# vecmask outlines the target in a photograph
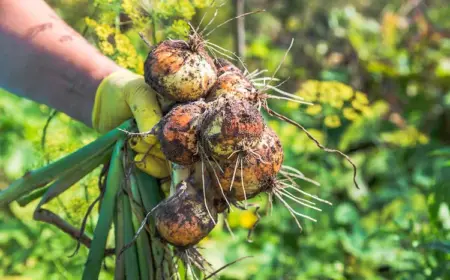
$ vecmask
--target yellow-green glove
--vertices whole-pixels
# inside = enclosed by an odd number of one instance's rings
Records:
[[[129,118],[134,117],[137,123],[140,132],[144,132],[151,131],[161,118],[162,115],[157,98],[156,92],[151,89],[145,82],[143,77],[127,70],[123,70],[111,74],[102,81],[97,90],[92,115],[93,126],[99,133],[104,133],[118,126]],[[149,174],[157,178],[161,178],[168,177],[170,173],[170,167],[161,150],[157,137],[152,134],[144,136],[140,136],[133,138],[130,142],[131,147],[138,153],[135,158],[137,167]]]

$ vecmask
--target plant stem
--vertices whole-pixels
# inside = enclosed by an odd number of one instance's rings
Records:
[[[108,160],[111,157],[112,147],[111,147],[95,158],[91,159],[88,163],[82,162],[81,164],[77,164],[77,168],[69,172],[65,172],[63,175],[50,185],[48,191],[44,195],[38,206],[38,208],[51,200],[65,191],[101,164]]]
[[[120,201],[118,196],[117,201],[115,211],[116,209],[116,213],[114,217],[115,244],[116,251],[115,254],[116,258],[115,262],[115,266],[114,279],[117,280],[121,280],[125,279],[125,263],[124,258],[120,258],[118,257],[122,249],[125,244],[124,238],[124,232],[123,205]]]
[[[133,182],[137,185],[146,214],[159,204],[164,197],[157,180],[149,175],[139,170],[134,170],[131,177]],[[154,236],[149,234],[151,244],[153,261],[155,266],[155,279],[166,279],[170,278],[170,272],[171,268],[166,265],[173,265],[170,260],[169,260],[164,263],[165,253],[165,248],[159,239]],[[149,222],[149,227],[152,232],[155,232],[155,225],[153,217],[150,217]]]
[[[6,189],[0,192],[0,207],[10,203],[38,188],[45,186],[65,172],[70,172],[73,168],[77,168],[77,163],[90,160],[103,152],[111,146],[120,138],[126,136],[120,129],[115,129],[82,148],[67,156],[39,169],[28,172],[21,178],[11,183],[11,185]],[[125,130],[129,130],[131,126],[131,121],[127,121],[118,128]]]
[[[152,248],[150,244],[151,239],[149,231],[143,231],[140,235],[137,240],[137,250],[138,254],[139,264],[141,279],[155,280],[155,266],[153,258],[151,254],[152,252]],[[135,178],[131,173],[129,177],[129,182],[131,197],[129,197],[132,209],[134,214],[132,218],[134,229],[135,233],[138,229],[142,220],[144,219],[145,213],[138,185]],[[134,158],[134,153],[130,152],[128,155],[130,158]],[[124,162],[124,169],[127,170],[126,166],[127,162]]]
[[[110,230],[114,215],[116,212],[116,200],[117,194],[124,180],[124,174],[122,166],[122,151],[125,141],[124,139],[119,139],[116,144],[113,153],[108,174],[105,193],[101,204],[98,221],[94,233],[92,244],[85,267],[82,278],[84,280],[98,279],[103,261],[103,252],[106,247],[107,239],[109,231]]]
[[[126,279],[146,279],[141,277],[140,278],[139,268],[139,264],[137,252],[137,247],[135,242],[133,245],[126,250],[123,254],[125,258],[125,271]],[[128,244],[133,239],[134,235],[134,230],[132,220],[132,214],[130,202],[127,196],[123,192],[120,196],[123,207],[124,213],[123,217],[124,221],[123,220],[124,230],[125,244]]]
[[[44,195],[47,191],[49,189],[50,185],[32,192],[31,193],[21,197],[17,201],[21,207],[23,207],[27,205],[36,199]]]

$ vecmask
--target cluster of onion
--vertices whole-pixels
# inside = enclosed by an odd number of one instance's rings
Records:
[[[147,83],[166,100],[171,100],[171,106],[161,121],[157,130],[162,150],[168,160],[175,165],[182,166],[189,170],[190,176],[176,185],[174,192],[154,210],[157,230],[161,238],[178,248],[190,248],[206,236],[215,226],[218,213],[225,211],[231,204],[235,204],[255,196],[262,192],[271,192],[276,185],[276,177],[282,166],[283,152],[280,141],[274,131],[267,126],[258,108],[259,92],[250,80],[232,63],[223,59],[212,59],[208,54],[202,41],[197,36],[192,36],[189,41],[167,40],[156,46],[150,53],[145,63],[145,78]]]

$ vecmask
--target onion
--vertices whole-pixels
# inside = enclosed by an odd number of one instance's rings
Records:
[[[260,141],[253,150],[244,152],[232,160],[223,160],[218,162],[221,168],[216,164],[213,165],[214,172],[217,176],[213,183],[217,187],[221,187],[223,191],[228,193],[228,196],[234,198],[239,201],[245,200],[255,196],[261,192],[269,190],[273,185],[276,176],[281,167],[284,156],[280,140],[274,131],[270,127],[266,127]]]
[[[156,228],[161,238],[171,244],[180,248],[190,247],[196,244],[202,239],[207,236],[214,227],[217,219],[217,212],[212,203],[208,201],[208,210],[205,205],[202,192],[193,187],[191,183],[183,181],[177,187],[177,192],[173,195],[164,201],[155,209],[155,214]]]
[[[243,74],[239,68],[229,61],[225,59],[221,58],[218,58],[214,60],[214,63],[216,67],[217,71],[217,75],[219,76],[225,73],[226,72],[234,72]]]
[[[219,98],[213,103],[209,103],[209,107],[200,126],[202,144],[208,156],[219,157],[229,157],[233,152],[252,147],[259,142],[264,129],[264,121],[259,111],[253,106],[245,100],[233,98]]]
[[[223,59],[219,59],[215,61],[218,72],[218,77],[216,82],[210,91],[207,97],[207,101],[211,101],[215,100],[220,97],[227,97],[232,96],[241,99],[251,100],[255,99],[257,90],[253,85],[243,74],[237,67],[230,62]]]
[[[199,118],[206,108],[206,103],[200,101],[177,106],[170,111],[161,121],[161,127],[159,131],[159,140],[161,144],[161,149],[168,160],[181,165],[190,165],[199,160],[199,156],[197,152],[197,127],[199,120]]]
[[[180,40],[165,40],[156,46],[149,54],[144,65],[145,71],[145,81],[158,93],[172,100],[183,102],[197,100],[206,95],[217,79],[216,68],[212,60],[204,49],[203,44],[193,44]]]

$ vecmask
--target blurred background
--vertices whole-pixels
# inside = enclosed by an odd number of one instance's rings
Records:
[[[221,272],[221,279],[450,279],[450,6],[446,0],[369,0],[331,1],[281,0],[277,1],[237,0],[215,3],[209,0],[48,0],[49,4],[74,28],[120,65],[142,74],[144,61],[149,49],[139,37],[138,32],[143,32],[152,45],[167,38],[184,38],[189,30],[186,19],[197,27],[205,14],[202,27],[218,12],[208,31],[237,14],[263,9],[267,12],[251,15],[218,28],[207,39],[219,46],[238,53],[244,58],[249,71],[267,69],[263,76],[270,77],[281,62],[293,38],[294,43],[276,76],[283,82],[281,89],[303,97],[316,105],[308,106],[279,100],[270,102],[271,108],[301,123],[325,146],[340,149],[350,155],[358,167],[359,190],[353,186],[351,166],[337,155],[322,151],[297,128],[266,116],[270,125],[280,136],[285,152],[285,164],[297,168],[321,186],[299,181],[302,190],[331,202],[333,206],[315,201],[321,212],[291,203],[296,210],[315,218],[317,222],[301,219],[303,231],[299,230],[289,213],[279,201],[274,201],[272,214],[268,210],[266,197],[256,198],[251,201],[261,205],[261,219],[252,236],[253,242],[247,242],[247,233],[257,219],[253,211],[234,210],[228,218],[233,235],[221,223],[201,244],[205,258],[217,268],[240,257],[253,256],[235,264]],[[98,136],[93,130],[52,109],[0,90],[0,190],[29,170],[42,166],[90,142]],[[35,202],[23,208],[16,203],[0,209],[0,276],[22,279],[79,279],[87,256],[87,249],[82,247],[76,256],[69,257],[75,249],[76,242],[52,226],[32,221]],[[51,203],[49,207],[78,228],[89,204],[98,195],[98,170]],[[100,279],[113,279],[114,261],[110,256],[106,261]],[[95,213],[88,221],[87,233],[91,235],[97,218]]]

